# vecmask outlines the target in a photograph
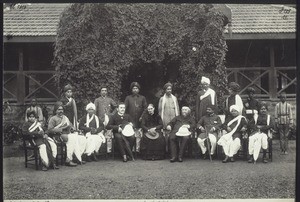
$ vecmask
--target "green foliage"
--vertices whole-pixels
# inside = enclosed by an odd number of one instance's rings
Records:
[[[227,81],[224,63],[226,51],[226,44],[222,32],[225,22],[222,14],[211,11],[211,6],[200,4],[74,4],[63,12],[59,24],[55,46],[54,63],[57,71],[56,78],[60,89],[68,82],[75,87],[75,95],[77,100],[85,103],[89,100],[93,101],[98,95],[102,85],[109,86],[111,96],[118,100],[121,96],[122,80],[126,78],[131,67],[146,64],[162,65],[166,59],[176,61],[179,68],[179,75],[174,84],[174,88],[179,95],[179,100],[186,99],[190,105],[195,105],[195,99],[202,75],[206,75],[212,80],[212,84],[219,97],[222,98]],[[195,46],[196,51],[192,50]]]

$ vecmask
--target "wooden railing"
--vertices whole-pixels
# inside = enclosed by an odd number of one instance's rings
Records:
[[[241,89],[240,94],[243,95],[249,86],[256,88],[256,96],[262,98],[267,98],[275,99],[279,93],[290,90],[286,95],[291,98],[296,98],[296,90],[291,90],[291,88],[296,88],[297,81],[296,78],[296,67],[275,67],[273,70],[269,67],[240,67],[238,68],[227,68],[228,82],[235,81],[241,85]],[[58,99],[58,91],[54,83],[54,77],[55,71],[4,71],[3,91],[7,94],[4,94],[4,99],[14,102],[16,102],[23,104],[39,91],[43,91],[48,93],[49,97],[38,97],[39,101],[48,102],[54,101]],[[34,84],[34,88],[30,93],[28,85],[29,81]],[[279,80],[283,78],[287,82],[282,86],[277,86],[280,84]],[[46,87],[45,85],[52,81],[53,83],[51,89]],[[36,78],[41,77],[43,75],[45,81],[41,82]],[[270,77],[275,74],[275,79]],[[46,79],[45,75],[49,75]],[[273,84],[272,88],[269,87]],[[27,77],[27,81],[25,81]]]
[[[248,87],[254,87],[256,90],[256,97],[267,98],[275,99],[281,92],[286,91],[287,96],[292,98],[296,98],[296,86],[297,82],[296,75],[296,67],[274,67],[273,71],[272,68],[268,67],[240,67],[236,68],[227,68],[227,73],[228,83],[233,81],[239,83],[241,86],[240,94],[245,94]],[[282,83],[283,80],[286,83]]]
[[[38,93],[43,92],[48,94],[47,96],[39,97],[39,101],[53,101],[58,99],[58,92],[55,86],[54,77],[55,71],[4,71],[3,74],[4,74],[3,89],[5,94],[7,95],[3,97],[7,100],[16,101],[19,103],[23,103],[30,100],[32,96]],[[31,89],[29,87],[30,84],[35,88]],[[47,84],[51,85],[51,88],[47,87]]]

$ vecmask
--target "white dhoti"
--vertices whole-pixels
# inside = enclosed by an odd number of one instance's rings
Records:
[[[81,135],[79,135],[77,134],[78,137],[77,140],[78,143],[76,144],[78,144],[80,156],[82,156],[86,150],[87,144],[87,138],[85,136]]]
[[[43,144],[39,146],[39,151],[41,159],[43,163],[46,167],[49,167],[49,159],[47,153],[46,145],[44,144]],[[52,138],[48,137],[47,139],[49,143],[52,153],[53,158],[55,159],[57,155],[57,146]]]
[[[234,141],[230,133],[224,135],[219,139],[218,144],[222,146],[224,151],[225,155],[231,157],[237,153],[241,146],[241,142],[240,138],[235,138]]]
[[[106,130],[105,135],[106,140],[107,138],[107,152],[110,153],[112,149],[112,138],[113,134],[112,130]]]
[[[217,140],[215,136],[216,135],[211,134],[207,134],[209,135],[209,139],[211,144],[211,152],[210,150],[211,155],[213,155],[215,151],[217,142]],[[200,146],[202,153],[203,154],[205,154],[207,150],[207,147],[205,145],[205,143],[204,143],[207,138],[200,139],[202,138],[198,137],[197,140],[199,146]]]
[[[82,161],[81,156],[82,155],[80,149],[79,144],[78,137],[81,137],[76,133],[72,133],[68,134],[68,139],[66,143],[67,151],[67,158],[71,161],[73,158],[73,154],[75,154],[76,158],[80,161]],[[87,139],[83,136],[80,136],[85,138],[83,139]]]
[[[90,135],[92,134],[88,133],[86,134],[87,140],[86,145],[86,149],[84,153],[88,155],[89,156],[94,152],[98,152],[102,144],[106,142],[105,138],[103,134],[103,132],[99,132],[101,133]]]
[[[267,134],[259,132],[258,132],[249,137],[249,143],[248,147],[249,151],[249,155],[253,155],[254,160],[256,161],[258,158],[261,148],[266,149],[268,148],[268,138]]]

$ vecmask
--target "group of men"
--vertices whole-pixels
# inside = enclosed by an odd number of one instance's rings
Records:
[[[215,156],[217,145],[221,146],[225,155],[223,163],[236,161],[234,158],[241,146],[241,140],[244,134],[249,134],[249,162],[256,162],[261,149],[263,149],[263,162],[267,163],[266,150],[268,146],[268,140],[271,136],[271,130],[275,128],[279,130],[282,154],[287,154],[288,142],[287,136],[292,120],[291,105],[287,103],[285,94],[280,95],[281,102],[275,106],[275,120],[267,113],[268,107],[266,103],[257,101],[253,96],[255,91],[252,87],[247,89],[248,98],[244,103],[239,95],[240,87],[236,82],[229,83],[228,90],[230,94],[225,103],[225,118],[222,122],[217,113],[217,94],[210,86],[210,79],[202,76],[201,83],[201,88],[196,97],[196,106],[195,119],[191,114],[191,108],[186,104],[182,104],[180,109],[177,97],[172,94],[172,84],[168,82],[164,86],[164,95],[159,99],[157,116],[153,116],[155,107],[152,103],[148,105],[145,97],[139,93],[141,88],[138,82],[132,82],[130,86],[132,94],[126,97],[124,102],[118,103],[111,98],[107,96],[107,87],[101,88],[100,97],[95,99],[94,103],[89,103],[86,107],[87,115],[78,120],[77,106],[73,94],[74,88],[70,85],[65,85],[62,99],[54,105],[54,114],[48,121],[47,128],[43,128],[43,119],[40,109],[36,105],[36,100],[33,100],[32,105],[26,112],[26,123],[23,128],[23,134],[32,136],[34,141],[38,143],[43,164],[42,170],[47,170],[51,164],[53,168],[58,168],[53,161],[48,160],[56,158],[56,141],[66,141],[67,151],[66,166],[76,166],[92,160],[97,161],[97,154],[102,144],[111,138],[115,138],[117,148],[124,162],[134,159],[132,151],[140,152],[142,142],[142,150],[150,144],[144,142],[151,142],[155,145],[155,139],[160,139],[158,133],[162,133],[166,144],[161,144],[170,155],[170,162],[182,162],[187,143],[191,136],[196,137],[204,158]],[[151,149],[146,153],[152,155],[154,160],[155,149]],[[143,141],[146,136],[149,140]]]

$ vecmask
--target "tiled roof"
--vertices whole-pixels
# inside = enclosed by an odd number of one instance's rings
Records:
[[[57,4],[47,3],[49,4],[43,3],[34,3],[30,4],[25,4],[26,8],[18,8],[17,6],[13,9],[8,10],[4,11],[3,16],[3,27],[4,25],[3,33],[4,37],[9,35],[12,36],[56,36],[57,27],[59,20],[59,18],[62,12],[69,4],[61,4],[55,3]]]
[[[226,4],[231,9],[232,13],[232,33],[296,33],[296,9],[292,7],[287,7],[282,5],[266,4]]]
[[[283,7],[282,5],[262,4],[226,4],[232,10],[232,33],[296,33],[296,9],[291,7]],[[33,3],[29,5],[26,5],[26,9],[19,9],[17,8],[4,11],[4,28],[3,30],[4,36],[55,36],[59,18],[62,12],[69,4],[40,3],[40,4]],[[282,11],[282,8],[287,9]]]

